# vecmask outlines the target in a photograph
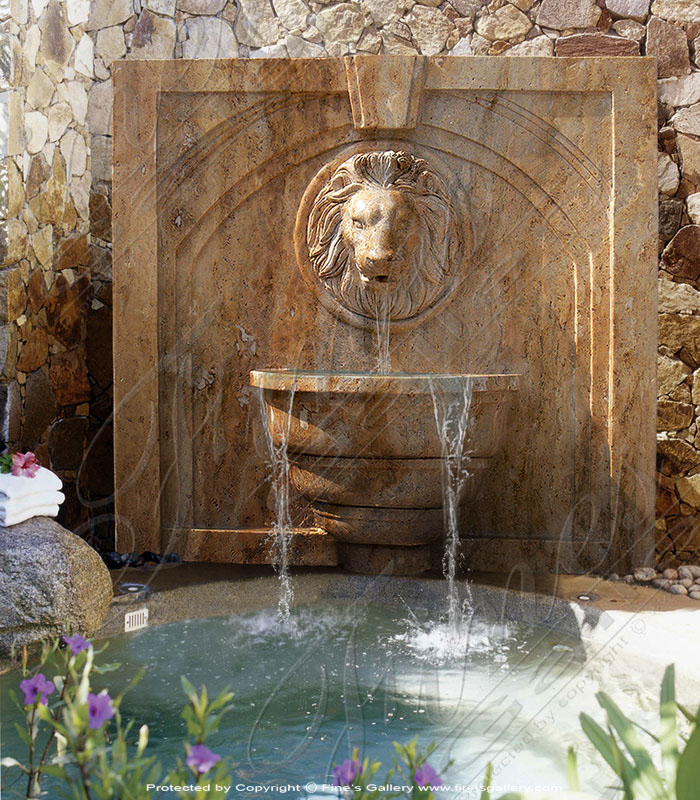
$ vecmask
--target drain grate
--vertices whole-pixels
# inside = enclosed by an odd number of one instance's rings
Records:
[[[143,608],[138,610],[126,613],[124,619],[124,631],[128,633],[137,630],[147,627],[149,614],[148,608]]]

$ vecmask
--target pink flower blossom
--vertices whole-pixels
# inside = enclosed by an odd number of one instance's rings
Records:
[[[20,688],[24,694],[24,704],[28,706],[33,705],[39,696],[42,705],[47,705],[47,700],[45,695],[51,694],[55,688],[53,682],[47,680],[43,673],[39,673],[32,678],[24,680],[20,682]]]
[[[219,755],[214,753],[205,746],[201,744],[196,744],[191,749],[191,751],[186,760],[186,764],[199,774],[203,774],[209,771],[221,758]]]
[[[62,638],[65,643],[70,647],[72,655],[75,656],[84,651],[88,650],[91,646],[90,642],[82,636],[78,634],[74,634],[73,636],[63,636]]]
[[[434,789],[443,785],[442,779],[436,771],[430,764],[426,763],[422,767],[415,770],[414,779],[419,788],[424,788],[428,787]]]
[[[332,771],[334,778],[333,786],[347,786],[351,785],[354,779],[362,773],[362,765],[358,759],[346,759],[342,764],[334,766]]]
[[[88,693],[88,724],[91,729],[98,729],[108,720],[113,718],[115,714],[111,699],[106,690],[104,690],[97,695],[93,693]]]
[[[12,458],[11,475],[19,477],[23,477],[34,478],[39,470],[40,466],[33,452],[26,453],[15,453]]]

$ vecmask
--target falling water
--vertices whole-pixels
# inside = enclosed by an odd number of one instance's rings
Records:
[[[377,355],[377,360],[376,371],[381,374],[389,373],[390,369],[390,326],[389,303],[388,298],[378,293],[376,300],[375,326]]]
[[[293,589],[289,572],[289,550],[292,538],[292,525],[289,507],[289,461],[287,452],[296,382],[295,380],[289,393],[288,408],[283,412],[271,405],[266,407],[263,388],[258,388],[258,396],[262,413],[264,433],[270,457],[272,485],[275,502],[275,520],[273,526],[273,563],[278,574],[280,585],[279,613],[284,623],[288,622],[293,595]]]
[[[436,424],[441,443],[442,465],[441,469],[445,536],[445,549],[443,559],[443,572],[448,582],[448,622],[450,635],[458,638],[458,628],[463,616],[455,580],[458,556],[459,536],[459,508],[460,496],[468,476],[467,466],[468,458],[466,451],[468,421],[472,398],[473,382],[470,377],[442,379],[437,378],[430,381],[430,387]],[[471,606],[471,599],[468,595],[466,602]]]

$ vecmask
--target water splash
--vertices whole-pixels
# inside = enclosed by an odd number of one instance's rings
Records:
[[[289,568],[289,553],[293,530],[289,506],[289,461],[287,452],[296,384],[295,380],[289,392],[288,407],[283,411],[265,403],[263,388],[258,388],[258,397],[262,414],[265,437],[270,459],[272,487],[275,503],[275,518],[272,531],[273,539],[272,560],[280,582],[280,596],[278,607],[281,620],[285,623],[289,622],[290,610],[293,599],[293,590]]]
[[[403,644],[413,655],[423,662],[436,666],[454,665],[467,662],[475,655],[488,653],[493,663],[501,663],[506,657],[508,630],[506,625],[490,625],[474,617],[469,610],[465,609],[458,630],[453,630],[449,620],[440,620],[427,623],[421,623],[415,620],[408,621],[405,632],[392,637],[392,641]]]
[[[455,579],[457,567],[459,540],[459,512],[460,497],[468,477],[467,432],[473,389],[473,380],[469,375],[441,380],[437,378],[430,381],[430,385],[435,421],[441,444],[442,466],[441,470],[445,536],[445,549],[443,559],[443,570],[448,586],[448,634],[459,642],[460,631],[465,629],[466,616],[471,617],[471,593],[467,583],[466,588],[467,596],[461,604]]]
[[[390,324],[389,303],[388,298],[382,295],[377,295],[375,307],[375,326],[377,357],[376,371],[381,374],[387,374],[390,370]]]

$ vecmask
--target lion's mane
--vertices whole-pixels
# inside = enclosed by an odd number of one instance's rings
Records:
[[[426,161],[402,151],[387,151],[359,153],[338,166],[315,198],[308,217],[307,238],[310,262],[315,273],[337,302],[356,314],[371,318],[386,314],[392,320],[407,319],[416,316],[439,300],[446,292],[457,265],[461,242],[456,213],[443,182]],[[364,188],[381,188],[401,192],[413,208],[421,233],[421,246],[408,256],[412,259],[406,280],[399,283],[383,302],[389,304],[379,311],[378,295],[362,283],[354,261],[352,250],[343,236],[342,224],[344,209],[354,194]]]

